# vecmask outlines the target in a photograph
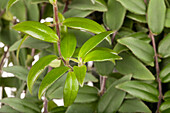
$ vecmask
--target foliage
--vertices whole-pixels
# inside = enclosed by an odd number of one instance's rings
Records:
[[[141,112],[148,113],[155,112],[170,113],[170,69],[170,33],[170,0],[0,0],[0,40],[4,45],[0,50],[0,85],[2,88],[2,98],[0,102],[3,103],[0,112],[17,112],[40,113],[44,108],[44,113],[50,112],[51,113],[94,113],[133,112],[131,113]],[[5,87],[16,88],[12,95],[15,97],[8,97],[5,91]],[[59,106],[53,101],[56,99],[63,99],[64,106]],[[3,72],[13,73],[14,77],[2,77]],[[34,55],[37,55],[41,58],[33,65]],[[41,22],[45,19],[50,17],[54,20],[50,22]],[[7,59],[7,65],[11,63],[15,66],[4,67]],[[21,99],[21,92],[24,92],[25,97]],[[90,81],[94,86],[87,85]]]

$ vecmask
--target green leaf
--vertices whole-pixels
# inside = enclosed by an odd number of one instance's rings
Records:
[[[132,74],[133,78],[144,80],[154,80],[155,78],[151,72],[138,60],[134,57],[126,53],[121,53],[120,55],[123,59],[124,60],[117,61],[116,64],[117,64],[116,67],[117,71],[121,73],[122,74],[129,75],[127,74]]]
[[[164,58],[166,58],[170,56],[170,34],[169,34],[163,38],[160,42],[158,47],[158,51],[160,55]]]
[[[20,23],[14,26],[13,25],[13,29],[18,30],[16,31],[20,31],[29,35],[37,39],[48,42],[57,43],[58,39],[58,37],[56,33],[50,28],[44,24],[38,22],[32,21],[26,21],[21,23]]]
[[[21,66],[12,66],[10,67],[4,67],[2,70],[6,72],[14,74],[15,76],[22,80],[26,81],[28,73],[29,73],[28,69],[25,68]]]
[[[61,46],[61,53],[64,59],[66,59],[72,57],[72,55],[73,55],[76,48],[76,44],[77,44],[76,38],[74,34],[69,34],[71,33],[67,34],[61,39],[60,48]]]
[[[51,44],[37,39],[30,37],[26,39],[22,44],[20,48],[32,48],[39,49],[40,50],[45,49],[51,46]],[[16,41],[9,49],[9,51],[13,51],[17,50],[17,49],[20,44],[22,40],[21,38],[20,40]]]
[[[71,17],[85,17],[89,15],[93,12],[95,11],[89,10],[81,10],[75,9],[71,9],[69,10],[68,11],[64,13],[64,17],[68,18]]]
[[[8,11],[12,5],[13,5],[20,0],[9,0],[6,8],[6,11]]]
[[[124,112],[122,113],[129,112],[136,113],[137,112],[148,113],[152,113],[150,109],[140,100],[136,99],[128,99],[130,100],[125,100],[121,106],[119,110],[119,112]]]
[[[133,53],[135,56],[136,56],[142,61],[148,65],[153,66],[154,66],[154,51],[151,45],[141,40],[130,37],[126,37],[128,38],[124,38],[117,40],[120,44],[124,45],[130,49]]]
[[[164,27],[165,19],[166,7],[164,1],[165,0],[150,0],[149,3],[148,7],[148,11],[147,14],[148,12],[147,18],[149,27],[152,33],[156,34],[156,35],[161,33]]]
[[[121,57],[117,55],[118,54],[114,52],[110,52],[103,50],[93,50],[92,52],[88,53],[85,57],[84,62],[93,61],[110,61],[115,62],[115,60],[121,60]]]
[[[119,2],[127,9],[133,13],[141,15],[145,15],[146,11],[146,6],[144,2],[144,0],[127,0],[129,1],[125,0],[116,0]]]
[[[81,87],[83,87],[84,83],[85,75],[86,77],[86,72],[87,68],[86,65],[82,65],[84,66],[74,66],[73,69],[77,79],[80,84]]]
[[[168,91],[164,94],[164,100],[166,101],[170,101],[170,90]]]
[[[161,80],[163,83],[167,83],[170,82],[170,64],[167,65],[161,70],[160,75],[159,75]]]
[[[94,102],[98,100],[98,89],[97,88],[85,85],[79,89],[78,94],[75,100],[75,103],[87,103]]]
[[[105,93],[100,99],[98,105],[98,113],[113,113],[117,111],[122,103],[126,93],[120,90],[115,88],[116,85],[122,83],[126,81],[128,81],[132,78],[130,77],[132,76],[128,75],[120,79],[115,82],[114,81],[110,87],[109,87]]]
[[[73,0],[71,4],[70,3],[69,8],[81,10],[90,10],[104,12],[102,11],[107,11],[107,7],[104,1],[102,0],[97,0],[94,5],[91,1],[92,0]]]
[[[64,87],[64,106],[66,106],[66,107],[71,105],[75,100],[76,99],[79,88],[78,82],[74,73],[75,72],[69,72],[66,79]]]
[[[87,41],[86,41],[82,47],[81,48],[78,55],[79,58],[84,58],[87,54],[89,52],[101,42],[107,37],[114,32],[112,31],[106,31],[108,32],[104,32],[99,34],[92,37]]]
[[[158,99],[159,93],[157,89],[151,85],[146,83],[140,82],[142,81],[136,81],[135,80],[131,81],[125,82],[116,86],[116,88],[120,89],[127,92],[133,96],[134,96],[141,99],[145,101],[152,102],[158,102]]]
[[[146,16],[144,15],[139,15],[128,12],[126,16],[131,19],[141,23],[146,23],[147,21],[146,20]]]
[[[52,70],[45,76],[40,86],[38,96],[40,100],[42,96],[49,87],[60,77],[66,72],[70,69],[67,67],[62,66],[64,67],[59,67]]]
[[[93,33],[98,34],[102,32],[105,32],[106,31],[101,25],[94,21],[90,19],[78,17],[70,17],[72,18],[68,18],[64,20],[63,25],[67,25],[65,26],[70,27],[76,29],[85,30]]]
[[[112,30],[119,30],[123,23],[126,11],[126,10],[120,3],[115,0],[109,0],[108,3],[108,10],[105,14],[104,12],[105,24]]]
[[[38,3],[49,2],[49,0],[32,0],[31,3],[37,4]]]
[[[165,25],[165,27],[168,27],[169,29],[170,25],[170,8],[168,8],[167,7],[166,12]]]
[[[18,78],[14,77],[0,77],[0,86],[1,86],[5,87],[3,86],[8,87],[14,87],[18,88],[20,84],[19,80],[20,81]]]
[[[32,112],[30,113],[35,113],[40,112],[40,109],[38,105],[34,103],[21,99],[17,98],[5,98],[1,100],[0,99],[1,102],[7,104],[13,108],[14,109],[21,112],[29,113]]]
[[[169,113],[170,111],[170,101],[165,101],[167,102],[162,103],[160,107],[160,109],[161,113]]]
[[[47,66],[54,60],[58,57],[54,55],[49,55],[44,57],[43,57],[38,60],[33,66],[30,70],[28,75],[27,82],[28,90],[29,88],[30,93],[32,93],[32,89],[33,85],[38,78],[39,76],[43,71],[46,67]]]
[[[0,109],[0,112],[2,113],[6,113],[4,112],[9,113],[16,113],[20,112],[7,105],[3,105]]]
[[[90,73],[87,72],[85,78],[84,82],[89,82],[90,81],[95,83],[99,81],[98,80],[95,76]]]

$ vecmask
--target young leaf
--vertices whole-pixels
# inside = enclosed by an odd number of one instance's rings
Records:
[[[82,47],[81,48],[78,55],[79,58],[84,58],[88,52],[89,52],[101,42],[107,37],[114,32],[112,31],[106,31],[108,32],[104,32],[99,34],[92,37],[87,41],[86,41]]]
[[[160,78],[163,83],[167,83],[170,82],[170,64],[167,65],[161,70],[160,74]]]
[[[64,20],[63,25],[67,25],[65,26],[70,27],[76,29],[85,30],[93,33],[98,34],[102,32],[103,32],[107,31],[100,25],[96,22],[90,19],[78,17],[70,17],[72,18],[68,18]]]
[[[121,57],[117,55],[117,53],[105,51],[106,50],[95,50],[89,53],[85,56],[84,62],[93,61],[110,61],[115,62],[115,60],[121,60]]]
[[[120,89],[127,92],[133,96],[137,97],[145,101],[152,102],[158,102],[158,97],[159,93],[157,89],[151,85],[146,83],[140,82],[142,81],[136,81],[135,80],[131,81],[125,82],[116,86],[116,88]]]
[[[84,81],[86,74],[87,69],[86,65],[85,65],[78,67],[79,66],[74,66],[73,69],[78,81],[79,82],[81,87],[83,87],[84,83]]]
[[[128,76],[125,76],[115,82],[113,82],[111,86],[107,89],[106,93],[100,98],[98,105],[98,113],[113,113],[117,111],[122,103],[124,99],[126,93],[125,92],[115,88],[116,85],[122,83],[126,81],[129,81],[131,79],[131,75],[126,75]]]
[[[146,13],[148,13],[147,17],[148,17],[147,21],[148,19],[148,24],[150,29],[152,33],[156,34],[156,35],[161,33],[164,27],[165,18],[166,8],[164,1],[165,0],[150,0],[149,3],[148,8],[148,12]]]
[[[124,60],[117,61],[116,64],[117,64],[116,67],[117,71],[121,73],[122,74],[126,74],[124,75],[131,74],[132,74],[133,77],[137,79],[146,80],[154,80],[155,78],[151,72],[138,60],[134,57],[126,53],[121,53],[120,55],[123,59]]]
[[[120,44],[124,45],[130,49],[133,53],[134,54],[141,60],[148,65],[153,66],[154,64],[154,51],[151,45],[141,40],[130,37],[126,37],[128,38],[124,38],[117,40]]]
[[[59,67],[52,70],[45,76],[40,86],[38,96],[40,100],[42,96],[49,87],[60,77],[66,72],[70,69],[67,67],[62,66],[64,67]]]
[[[32,89],[33,85],[38,78],[41,73],[42,73],[46,66],[50,64],[51,62],[57,58],[57,56],[53,55],[50,55],[43,57],[38,60],[33,66],[30,70],[28,76],[27,81],[27,85],[30,92],[31,93],[32,93]]]
[[[6,8],[6,11],[8,11],[12,5],[19,1],[20,0],[9,0]]]
[[[170,101],[165,101],[167,102],[162,103],[160,107],[160,109],[161,113],[169,113],[170,111]]]
[[[66,34],[61,40],[60,46],[61,48],[61,53],[64,59],[66,59],[72,57],[73,54],[75,50],[76,46],[77,43],[76,38],[74,34]]]
[[[147,106],[146,104],[145,106],[145,103],[138,99],[128,99],[130,100],[125,100],[121,106],[119,110],[119,112],[123,112],[124,113],[129,112],[134,113],[139,112],[142,113],[140,112],[145,113],[153,113],[151,111]]]
[[[163,38],[160,42],[158,47],[158,51],[160,55],[164,58],[166,58],[170,56],[170,34],[169,34]]]
[[[74,73],[75,72],[69,72],[66,79],[64,87],[64,106],[66,106],[66,107],[72,104],[74,101],[76,99],[79,88],[78,82]]]
[[[119,2],[127,9],[132,12],[140,15],[145,15],[146,11],[145,13],[146,9],[146,6],[144,2],[144,0],[116,0]]]
[[[14,30],[20,31],[29,35],[37,39],[44,41],[53,43],[57,43],[58,39],[58,37],[56,33],[50,28],[44,24],[38,22],[32,21],[27,21],[20,23],[14,26],[13,25],[13,29],[16,29]]]
[[[126,10],[120,3],[115,0],[109,0],[108,3],[108,10],[105,14],[104,12],[105,23],[107,26],[113,30],[119,30],[123,23],[124,18],[125,16]]]

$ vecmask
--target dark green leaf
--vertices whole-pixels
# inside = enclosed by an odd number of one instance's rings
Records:
[[[166,36],[160,41],[158,49],[159,54],[164,58],[166,58],[170,56],[170,34],[169,34]]]
[[[98,82],[98,80],[95,76],[90,73],[87,72],[85,77],[84,82],[89,82],[90,81],[96,83],[94,82]]]
[[[124,59],[119,61],[118,62],[117,60],[116,65],[117,63],[116,68],[118,71],[119,72],[126,75],[128,74],[132,74],[133,77],[137,79],[146,80],[154,80],[155,78],[151,72],[138,60],[134,57],[126,53],[123,53],[119,55]]]
[[[148,113],[152,113],[150,109],[140,100],[136,99],[132,99],[128,100],[125,100],[119,110],[119,112],[124,112],[122,113],[129,112],[136,113],[137,112]]]
[[[158,97],[159,93],[157,89],[151,85],[143,82],[132,80],[134,81],[131,81],[125,82],[116,86],[116,88],[120,89],[127,92],[132,95],[145,101],[152,102],[158,102]]]
[[[154,51],[151,45],[141,40],[130,37],[126,38],[124,38],[117,40],[119,43],[124,45],[130,49],[133,53],[134,54],[141,60],[148,65],[153,66],[154,66]]]
[[[56,33],[50,28],[44,24],[38,22],[32,21],[27,21],[20,23],[12,27],[15,29],[15,30],[23,32],[31,36],[40,40],[42,40],[48,42],[57,43],[58,39],[58,37]]]
[[[70,69],[67,67],[62,66],[64,67],[59,67],[52,70],[45,76],[40,86],[39,91],[39,93],[38,96],[40,100],[42,96],[49,87],[60,77],[66,72]]]
[[[13,5],[20,0],[9,0],[7,6],[6,11],[8,11],[12,5]]]
[[[117,111],[122,103],[126,93],[122,91],[115,88],[116,85],[122,83],[131,79],[131,76],[129,75],[127,75],[113,83],[107,90],[105,94],[100,98],[98,105],[98,113],[112,113]]]
[[[61,53],[64,59],[66,59],[72,57],[73,54],[75,50],[76,46],[77,43],[76,38],[74,34],[66,34],[61,40],[60,46],[61,48]]]
[[[75,9],[72,9],[68,10],[68,11],[64,13],[64,15],[66,18],[73,17],[85,17],[89,15],[94,11],[90,10],[81,10]]]
[[[126,16],[131,19],[141,23],[146,23],[147,21],[146,20],[146,16],[143,15],[139,15],[128,12]]]
[[[167,83],[170,82],[170,64],[167,65],[161,70],[160,75],[159,75],[161,80],[163,83]]]
[[[85,75],[86,77],[86,72],[87,68],[86,65],[82,65],[84,66],[74,66],[73,69],[77,79],[80,84],[81,87],[83,87],[84,83]]]
[[[170,101],[165,101],[167,102],[162,103],[160,107],[160,109],[161,113],[169,113],[170,111]]]
[[[79,88],[78,82],[74,73],[75,72],[69,72],[67,75],[66,82],[65,80],[64,93],[64,106],[66,106],[66,107],[71,105],[75,100],[76,99]]]
[[[20,112],[16,110],[9,106],[5,105],[1,107],[0,110],[1,113],[17,113]]]
[[[144,2],[144,0],[127,0],[129,1],[125,0],[116,0],[119,2],[127,9],[132,12],[140,15],[145,15],[146,11],[145,13],[146,9],[146,6]]]
[[[46,56],[38,60],[33,66],[30,70],[28,76],[27,81],[27,85],[30,92],[31,93],[32,93],[32,89],[33,85],[38,78],[41,73],[42,73],[46,66],[48,66],[51,62],[57,58],[55,55],[49,55],[47,56]]]
[[[124,18],[125,16],[126,10],[120,3],[115,0],[109,0],[108,3],[108,11],[104,14],[105,22],[105,23],[110,29],[115,30],[119,30],[123,23]]]
[[[168,91],[164,94],[164,100],[166,101],[170,101],[170,90]]]
[[[104,32],[99,34],[92,37],[87,41],[86,41],[82,47],[81,48],[79,52],[78,58],[79,57],[80,58],[84,58],[88,52],[89,52],[101,42],[107,37],[114,32],[112,31],[106,31],[108,32]]]
[[[0,77],[0,86],[11,87],[19,87],[20,83],[19,84],[19,79],[18,79],[15,77]]]
[[[28,73],[29,73],[28,69],[25,68],[21,66],[12,66],[10,67],[4,67],[2,70],[6,72],[14,74],[15,76],[22,80],[26,81]]]
[[[170,8],[168,8],[167,7],[166,12],[165,25],[165,27],[168,27],[169,29],[170,25]]]
[[[164,1],[165,0],[150,0],[149,3],[148,7],[148,11],[147,14],[148,12],[147,18],[149,27],[152,33],[156,34],[160,34],[162,31],[164,27],[165,19],[166,7]]]
[[[31,4],[32,3],[36,3],[37,4],[38,3],[49,2],[49,0],[32,0]]]

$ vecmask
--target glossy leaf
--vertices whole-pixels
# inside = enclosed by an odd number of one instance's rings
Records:
[[[121,57],[117,55],[118,54],[114,52],[110,52],[103,50],[95,50],[87,54],[84,60],[84,62],[93,61],[110,61],[115,62],[115,60],[121,60]]]
[[[134,81],[131,81],[125,82],[116,86],[116,88],[120,89],[127,92],[133,96],[134,96],[141,99],[145,101],[152,102],[158,102],[158,97],[159,93],[157,89],[151,85],[143,82],[132,80]]]
[[[170,8],[168,8],[167,7],[166,12],[165,25],[165,27],[168,27],[169,29],[170,25]]]
[[[166,101],[170,101],[170,90],[168,91],[164,94],[164,100]]]
[[[30,92],[31,93],[32,93],[32,89],[33,85],[38,78],[39,76],[43,71],[46,67],[47,66],[54,60],[58,57],[54,55],[49,55],[44,57],[43,57],[36,62],[30,70],[28,76],[27,81],[27,85]]]
[[[66,34],[61,40],[60,45],[61,49],[61,53],[64,59],[66,59],[72,57],[73,54],[75,50],[76,46],[77,43],[76,38],[74,34]]]
[[[70,69],[67,67],[59,67],[57,68],[56,68],[50,71],[44,78],[40,86],[39,91],[39,93],[38,96],[40,100],[42,96],[49,87],[60,77],[66,72]]]
[[[6,72],[14,74],[15,76],[22,80],[26,81],[28,73],[29,73],[28,69],[25,68],[21,66],[12,66],[10,67],[4,67],[2,70]]]
[[[70,27],[76,29],[85,30],[93,33],[98,34],[102,32],[105,32],[106,31],[101,25],[94,21],[90,19],[78,17],[70,17],[72,18],[68,18],[64,20],[63,25],[67,25],[65,26]]]
[[[80,84],[80,85],[82,88],[84,84],[84,80],[86,75],[87,68],[86,65],[82,65],[84,66],[74,66],[73,69],[77,79]]]
[[[69,8],[81,10],[88,10],[99,11],[103,11],[101,12],[106,11],[107,11],[107,7],[104,1],[102,0],[96,0],[95,4],[92,3],[91,0],[73,0],[71,4],[70,3]]]
[[[165,101],[167,102],[163,102],[160,107],[160,109],[161,113],[169,113],[170,111],[170,101]]]
[[[127,9],[132,12],[136,14],[143,15],[145,15],[146,11],[146,6],[144,2],[144,0],[127,0],[129,1],[125,0],[116,0],[119,2]]]
[[[48,27],[44,24],[38,22],[32,21],[26,21],[21,23],[20,23],[14,26],[13,25],[13,29],[15,29],[15,30],[23,32],[37,39],[48,42],[57,43],[58,39],[58,37],[56,33],[50,28]]]
[[[19,1],[17,0],[9,0],[7,6],[6,11],[8,11],[12,5],[16,3],[17,2]]]
[[[81,48],[78,55],[79,58],[84,58],[87,54],[89,52],[101,42],[107,37],[114,32],[110,31],[106,31],[108,32],[104,32],[99,34],[92,37],[88,40],[88,42],[87,40]]]
[[[131,74],[132,74],[133,77],[137,79],[146,80],[154,80],[155,78],[151,72],[138,60],[134,57],[126,53],[121,53],[120,55],[123,59],[124,60],[117,61],[116,64],[117,64],[116,67],[117,71],[121,73],[122,74],[126,74],[124,75]]]
[[[76,77],[74,73],[75,72],[69,72],[66,79],[64,87],[64,106],[66,106],[66,107],[72,104],[75,100],[76,99],[79,88],[78,82]]]
[[[146,20],[146,16],[144,15],[139,15],[128,12],[126,16],[129,18],[138,22],[144,23],[148,22]]]
[[[167,65],[161,70],[160,75],[159,75],[161,80],[163,83],[167,83],[170,82],[170,64]]]
[[[165,19],[166,7],[164,1],[165,0],[150,0],[149,3],[148,7],[148,11],[147,14],[148,12],[147,18],[149,27],[152,33],[156,34],[160,34],[162,31],[164,27]]]
[[[85,85],[79,89],[78,94],[76,98],[75,103],[87,103],[94,102],[98,100],[98,89],[97,88]]]
[[[24,100],[17,98],[5,98],[1,100],[0,99],[1,102],[7,104],[16,110],[22,112],[29,113],[32,112],[30,113],[35,113],[40,112],[40,109],[38,105],[34,103]]]
[[[110,29],[115,30],[119,30],[123,23],[126,11],[126,10],[120,3],[115,0],[109,0],[108,3],[108,10],[105,14],[104,12],[105,23]]]
[[[158,47],[158,51],[160,55],[164,58],[166,58],[170,56],[170,47],[169,49],[170,43],[170,34],[169,34],[163,38],[160,42]]]
[[[130,49],[133,53],[133,54],[139,58],[141,60],[148,65],[153,66],[154,66],[154,52],[153,47],[149,44],[141,40],[130,37],[126,37],[128,38],[124,38],[117,40],[120,44],[124,45]]]
[[[119,112],[125,112],[123,113],[127,112],[131,112],[134,113],[139,112],[148,113],[152,113],[150,109],[145,105],[146,104],[141,101],[142,100],[135,99],[128,99],[130,100],[125,100],[119,110]]]
[[[100,99],[98,105],[98,113],[112,113],[117,111],[122,103],[126,93],[125,92],[115,88],[116,85],[122,83],[126,81],[128,81],[132,78],[130,77],[132,76],[128,75],[120,79],[115,82],[114,81],[110,87],[109,87],[105,93]]]

